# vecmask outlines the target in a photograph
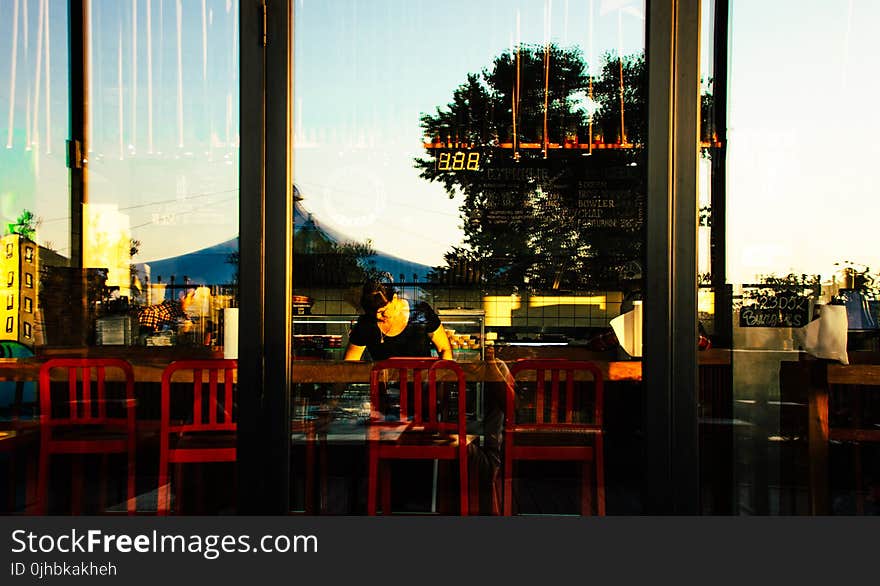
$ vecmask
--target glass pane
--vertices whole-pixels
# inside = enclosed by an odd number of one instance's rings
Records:
[[[224,346],[225,335],[237,341],[238,207],[239,148],[238,1],[94,0],[86,3],[87,52],[82,64],[68,56],[68,29],[71,24],[67,3],[55,0],[2,0],[2,13],[14,15],[0,24],[0,54],[12,56],[0,70],[3,149],[0,154],[3,225],[3,275],[10,274],[3,296],[7,301],[4,356],[20,356],[5,348],[14,340],[43,362],[51,358],[121,359],[133,366],[134,397],[127,396],[124,368],[106,367],[107,384],[80,390],[77,396],[116,421],[115,432],[136,433],[137,469],[128,468],[124,452],[108,458],[53,456],[48,474],[48,494],[40,494],[27,510],[66,513],[124,511],[135,490],[137,510],[154,512],[164,491],[171,487],[173,513],[212,513],[232,510],[234,479],[232,463],[204,467],[188,466],[161,480],[158,433],[162,411],[161,373],[173,362],[182,360],[235,358],[235,347]],[[222,395],[213,403],[204,384],[201,401],[185,373],[171,380],[171,420],[206,420],[219,441],[234,442],[233,397]],[[72,211],[65,140],[72,135],[68,118],[71,107],[82,108],[78,97],[71,98],[69,73],[86,71],[86,139],[82,157],[85,174],[81,223]],[[21,414],[35,410],[35,384],[27,383],[23,400],[12,382],[14,425],[21,426]],[[53,369],[52,406],[40,406],[56,419],[65,373]],[[119,425],[137,400],[136,430]],[[19,509],[29,478],[18,470]],[[77,257],[71,234],[82,233],[82,259]],[[36,379],[36,367],[21,368],[22,375]],[[177,410],[203,408],[197,417]],[[89,406],[64,416],[83,417]],[[103,481],[110,481],[107,491],[97,490]],[[69,160],[76,163],[75,149],[70,149]],[[103,371],[90,369],[93,379]]]
[[[2,214],[3,270],[6,295],[12,302],[2,320],[12,319],[11,331],[5,331],[3,339],[26,347],[29,354],[45,341],[45,329],[40,316],[22,314],[25,303],[35,304],[41,288],[33,289],[34,281],[46,259],[57,257],[69,248],[68,203],[68,174],[65,143],[69,126],[68,85],[68,17],[66,4],[57,2],[29,2],[6,0],[0,8],[6,16],[0,24],[0,52],[4,57],[0,75],[0,138],[5,148],[0,149],[0,210]],[[25,337],[26,326],[32,333]]]
[[[856,364],[877,364],[880,334],[874,273],[878,264],[874,221],[878,208],[870,165],[880,152],[872,137],[879,122],[861,113],[878,86],[873,76],[864,74],[879,57],[870,26],[880,8],[869,2],[829,3],[783,1],[771,3],[731,3],[726,220],[726,278],[732,289],[732,401],[734,464],[733,512],[741,514],[877,514],[878,479],[878,382]],[[818,423],[827,416],[828,429]]]
[[[506,402],[503,371],[523,357],[596,361],[606,378],[605,469],[608,513],[638,513],[641,505],[641,460],[640,325],[644,260],[646,87],[643,3],[459,2],[421,3],[389,1],[368,4],[338,1],[295,5],[294,175],[296,199],[293,261],[295,382],[293,468],[294,509],[359,514],[367,511],[370,399],[370,362],[398,355],[453,358],[466,373],[466,427],[482,441],[470,456],[479,471],[473,481],[483,500],[471,502],[472,511],[491,512],[493,489],[501,490],[499,425]],[[571,463],[517,463],[517,513],[580,513],[580,468]],[[396,511],[460,511],[451,471],[429,463],[394,463],[390,508]],[[406,399],[397,387],[385,408],[405,417]],[[363,296],[366,281],[375,294]]]
[[[29,358],[44,343],[45,333],[40,297],[43,290],[40,269],[45,259],[58,257],[55,252],[69,247],[69,230],[66,219],[69,208],[65,141],[69,124],[68,87],[68,18],[66,2],[26,2],[19,0],[3,0],[0,4],[0,56],[0,215],[0,299],[6,300],[0,307],[0,355],[4,358]],[[38,393],[34,374],[20,371],[16,360],[4,366],[15,374],[0,384],[0,467],[4,481],[0,490],[0,512],[21,512],[36,504],[27,479],[32,477],[37,455],[33,450],[38,409]]]

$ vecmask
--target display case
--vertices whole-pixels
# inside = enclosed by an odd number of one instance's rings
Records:
[[[481,360],[485,359],[485,310],[454,308],[438,308],[437,312],[446,331],[453,350],[453,354],[456,361],[464,362]]]
[[[440,318],[451,344],[454,358],[457,362],[481,361],[485,359],[485,310],[480,310],[457,308],[438,308],[437,313]],[[474,385],[474,391],[467,400],[467,414],[469,422],[481,423],[484,416],[484,383],[469,383]]]
[[[293,354],[295,359],[330,360],[342,360],[348,341],[349,332],[359,316],[355,315],[298,315],[293,318]]]

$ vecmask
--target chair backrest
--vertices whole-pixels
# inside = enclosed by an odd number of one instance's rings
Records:
[[[135,418],[134,373],[131,364],[123,359],[109,358],[53,358],[42,364],[39,374],[40,398],[40,417],[42,426],[78,425],[133,426]],[[107,386],[107,369],[117,369],[123,374],[125,387],[124,411],[116,411],[121,415],[114,415],[113,410],[107,411],[108,403],[112,403],[115,399],[108,399]],[[51,383],[53,370],[67,370],[68,390],[65,405],[67,409],[53,409]],[[93,375],[95,384],[92,389]]]
[[[234,386],[234,373],[237,368],[237,361],[232,359],[206,359],[202,360],[184,360],[172,362],[163,372],[161,386],[162,417],[161,421],[163,437],[171,432],[196,432],[235,431],[237,425],[233,392]],[[190,373],[188,380],[193,387],[192,409],[183,410],[187,417],[171,420],[171,386],[174,375],[181,371]],[[188,404],[175,402],[175,407]],[[204,378],[206,374],[208,378],[206,387]],[[224,374],[220,382],[220,372]]]
[[[443,360],[432,358],[412,358],[390,358],[373,364],[370,377],[371,407],[371,423],[381,422],[383,417],[379,383],[397,380],[400,386],[400,412],[399,421],[433,425],[435,428],[464,433],[466,414],[466,387],[464,373],[458,364],[451,360]],[[437,389],[438,373],[444,371],[452,371],[457,385],[457,399],[458,417],[452,422],[443,420],[444,409],[438,407],[438,396]],[[410,416],[408,384],[412,382],[412,414]],[[427,395],[422,392],[423,382],[427,382]]]
[[[599,367],[594,363],[586,361],[573,361],[565,359],[525,359],[516,362],[510,369],[511,375],[508,385],[508,398],[506,408],[506,419],[508,427],[524,424],[516,421],[517,392],[515,386],[518,375],[534,371],[535,383],[534,409],[535,413],[534,421],[527,424],[531,428],[556,428],[563,426],[601,428],[603,408],[603,376]],[[590,404],[587,394],[589,378],[583,377],[582,373],[590,373],[593,382],[592,421],[584,421],[579,417]],[[549,373],[550,379],[548,384],[547,377]]]

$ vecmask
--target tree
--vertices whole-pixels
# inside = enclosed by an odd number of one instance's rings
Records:
[[[41,222],[31,211],[24,209],[15,222],[7,224],[7,234],[17,234],[32,241],[35,240],[37,228]]]
[[[579,48],[525,46],[518,51],[501,53],[483,72],[467,74],[465,82],[454,91],[451,102],[420,118],[423,134],[433,142],[427,156],[414,160],[422,178],[441,183],[450,198],[460,197],[465,246],[453,247],[446,255],[447,266],[434,270],[434,278],[465,274],[487,286],[507,286],[534,289],[578,289],[616,286],[618,269],[631,260],[642,261],[645,189],[642,145],[647,134],[645,64],[643,55],[621,58],[606,53],[599,77],[591,79]],[[438,169],[437,156],[445,146],[479,150],[480,170],[451,171]],[[591,156],[579,144],[588,142],[591,135],[604,137],[606,143],[626,138],[635,148],[595,150]],[[624,129],[620,129],[621,73],[623,82]]]

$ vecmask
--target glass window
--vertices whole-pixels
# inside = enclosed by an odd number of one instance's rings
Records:
[[[54,1],[4,3],[4,18],[0,20],[0,103],[4,109],[0,118],[1,225],[9,226],[6,255],[22,254],[30,272],[7,265],[9,287],[14,287],[18,274],[29,292],[22,309],[30,314],[20,330],[28,348],[56,347],[61,355],[91,356],[90,345],[114,346],[107,354],[138,364],[145,360],[162,365],[187,358],[224,358],[224,334],[237,335],[234,325],[225,319],[227,309],[237,307],[239,192],[239,2],[162,0],[90,0],[81,15],[68,11],[77,5]],[[80,129],[72,129],[69,112],[81,109],[86,123],[81,163],[87,171],[82,187],[76,182],[77,172],[68,169],[66,141]],[[231,465],[216,478],[217,498],[199,511],[227,509],[233,501]],[[148,374],[136,384],[155,386],[140,416],[160,417],[159,376]],[[78,29],[81,23],[86,32],[85,59],[69,55],[69,28]],[[71,218],[71,182],[74,194],[83,194],[82,219]],[[71,96],[71,80],[86,78],[85,96]],[[50,495],[50,512],[66,500]],[[14,333],[14,317],[7,318],[7,333]],[[82,234],[81,258],[73,237]],[[85,510],[95,512],[96,496]]]
[[[12,309],[14,308],[15,296],[14,294],[10,294],[8,295],[7,296],[7,309]]]
[[[704,255],[715,255],[708,271],[724,289],[715,288],[715,317],[729,332],[730,372],[715,381],[722,409],[704,435],[703,451],[722,445],[721,478],[726,478],[726,512],[737,514],[877,514],[879,445],[851,441],[879,424],[875,389],[880,381],[852,364],[877,364],[880,336],[876,271],[880,263],[875,236],[878,211],[873,162],[880,153],[874,140],[880,121],[864,114],[879,84],[870,71],[880,55],[871,25],[880,15],[880,6],[870,2],[808,3],[785,0],[771,3],[730,2],[730,11],[718,23],[729,28],[729,81],[725,88],[727,142],[714,152],[706,174],[704,201],[721,202],[724,208],[709,210],[713,237],[705,240]],[[713,250],[719,242],[727,252],[719,258]],[[821,420],[829,421],[829,433],[818,427]]]
[[[13,333],[14,331],[14,319],[12,316],[8,316],[6,320],[6,332],[9,333]]]
[[[108,0],[91,2],[90,110],[88,135],[89,201],[84,211],[83,265],[93,274],[94,298],[89,300],[97,319],[134,316],[130,345],[175,346],[182,352],[222,356],[224,309],[236,305],[238,210],[238,3],[199,2],[123,3]],[[88,323],[88,339],[94,339],[97,323]]]
[[[370,416],[369,395],[364,384],[340,385],[343,359],[374,360],[401,352],[450,357],[474,372],[491,359],[512,363],[525,357],[594,359],[606,365],[641,358],[640,325],[644,263],[647,104],[643,2],[628,2],[609,8],[592,3],[496,2],[446,2],[423,5],[393,0],[369,4],[343,1],[295,5],[294,179],[296,204],[293,262],[295,372],[313,373],[329,384],[301,385],[294,399],[294,419],[327,412],[341,441],[347,428]],[[638,384],[636,378],[608,383],[626,389],[628,441],[617,445],[615,460],[631,462],[608,480],[617,487],[608,511],[633,512],[640,508],[640,455],[636,429],[640,428],[641,396],[627,391]],[[491,436],[485,425],[503,409],[504,391],[472,374],[467,397],[467,416],[474,427]],[[387,313],[406,316],[404,329],[416,323],[433,334],[389,350],[383,318]],[[446,506],[414,486],[398,505],[423,510]],[[363,302],[364,282],[382,282],[386,303]],[[549,467],[561,491],[578,490],[568,470]],[[347,513],[363,511],[364,502],[326,496]],[[294,505],[308,510],[310,489],[299,481]],[[523,502],[520,512],[547,510],[547,502]],[[294,445],[295,458],[302,455],[307,439]],[[536,481],[524,465],[524,487]]]

